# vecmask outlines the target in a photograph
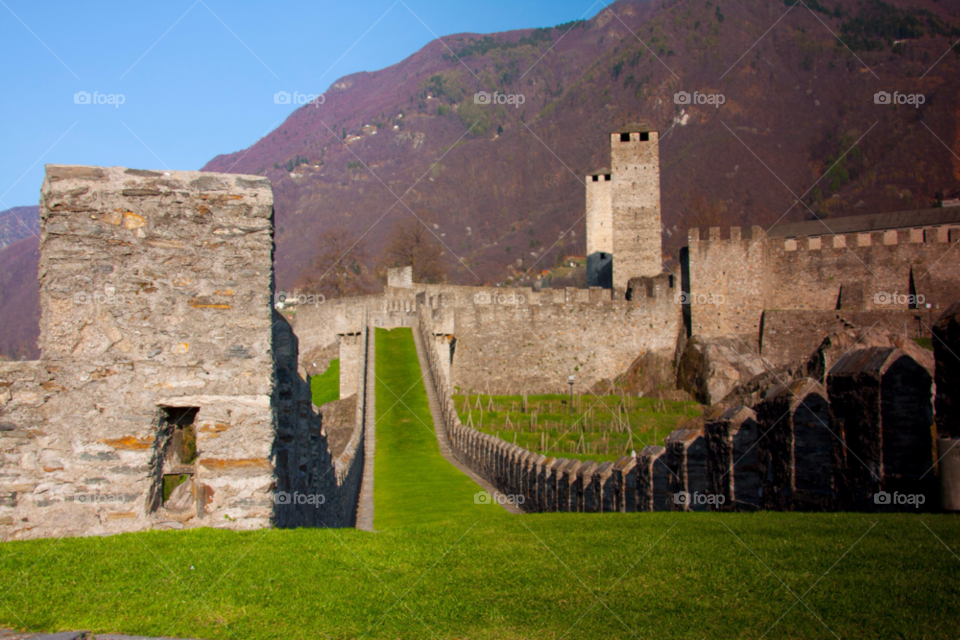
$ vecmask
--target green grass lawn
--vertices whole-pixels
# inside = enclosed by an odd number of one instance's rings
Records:
[[[209,529],[139,533],[100,538],[67,538],[0,543],[0,626],[50,631],[71,630],[230,640],[347,638],[576,639],[828,638],[955,639],[960,622],[960,518],[928,514],[676,513],[510,515],[495,505],[473,503],[476,486],[439,455],[410,329],[377,330],[377,455],[375,465],[375,534],[356,530],[310,529],[237,532]]]
[[[379,530],[402,526],[460,518],[488,519],[509,516],[502,508],[488,504],[476,504],[473,497],[481,488],[442,457],[434,428],[411,329],[399,328],[391,331],[376,329],[376,447],[374,487],[374,529]]]
[[[495,518],[467,517],[411,527],[378,527],[378,534],[351,530],[305,530],[148,532],[103,538],[55,539],[0,544],[0,625],[50,630],[85,629],[147,635],[219,639],[382,638],[655,638],[760,638],[774,639],[835,637],[816,618],[841,638],[956,638],[960,620],[960,563],[934,536],[960,554],[960,527],[955,516],[929,515],[797,514],[656,514],[557,514]]]
[[[663,445],[667,435],[686,421],[701,415],[704,407],[695,402],[661,401],[655,398],[641,398],[616,396],[577,396],[571,416],[569,395],[528,395],[525,411],[520,396],[456,395],[454,399],[462,422],[484,432],[498,436],[504,440],[545,455],[601,461],[615,460],[652,444]]]
[[[319,407],[329,402],[335,401],[339,399],[339,359],[333,359],[324,373],[320,375],[312,376],[310,381],[311,389],[312,401],[315,406]]]

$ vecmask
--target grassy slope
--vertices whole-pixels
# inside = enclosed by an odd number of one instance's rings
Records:
[[[955,638],[960,622],[960,562],[943,547],[960,550],[960,526],[953,515],[913,515],[764,513],[748,514],[549,514],[513,517],[493,506],[473,504],[474,485],[439,456],[409,330],[377,331],[378,454],[376,464],[376,534],[352,530],[303,530],[150,532],[105,537],[0,543],[0,626],[224,639],[377,638],[717,638],[833,638],[817,618],[842,638]]]
[[[758,638],[784,614],[766,639],[834,637],[806,610],[806,605],[842,638],[955,638],[960,619],[959,565],[920,520],[953,549],[960,547],[960,530],[954,517],[929,515],[795,514],[654,514],[562,514],[462,520],[368,533],[349,530],[147,532],[110,537],[19,542],[0,544],[0,624],[52,630],[79,629],[202,638],[476,638],[634,638]],[[791,591],[804,600],[797,605]]]
[[[423,382],[411,329],[401,328],[390,331],[376,329],[377,413],[374,494],[374,526],[376,530],[466,516],[472,518],[494,518],[507,515],[498,506],[474,504],[474,495],[480,488],[441,456]]]
[[[339,359],[333,359],[324,373],[311,378],[311,391],[313,404],[318,407],[329,402],[339,400]]]
[[[646,445],[656,444],[663,445],[667,436],[684,422],[700,415],[705,407],[693,402],[663,401],[663,410],[659,410],[659,401],[654,398],[628,398],[632,408],[623,417],[631,432],[619,433],[603,430],[601,426],[608,428],[615,423],[614,410],[621,401],[620,396],[583,396],[572,419],[567,409],[569,398],[563,395],[532,395],[528,397],[528,411],[487,411],[489,395],[454,396],[461,422],[467,425],[468,413],[475,428],[536,452],[559,457],[601,461],[616,460],[632,450],[639,451]],[[493,396],[493,403],[507,409],[521,406],[521,396]],[[585,442],[594,446],[588,453],[578,453],[569,447],[578,441],[582,427]],[[538,413],[538,426],[530,431],[531,413],[535,408]],[[546,452],[541,446],[541,435],[545,430],[550,439]],[[605,438],[609,444],[609,451],[605,453],[602,447]],[[483,410],[475,408],[478,396]],[[511,429],[506,426],[508,413],[511,421]]]

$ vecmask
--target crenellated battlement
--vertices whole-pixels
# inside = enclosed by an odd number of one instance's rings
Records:
[[[765,238],[765,233],[762,227],[755,225],[747,228],[737,227],[730,227],[725,230],[719,227],[710,227],[706,230],[706,234],[702,236],[700,229],[695,227],[688,230],[688,246],[702,242],[737,242],[747,240],[752,242],[756,242]]]
[[[764,309],[795,310],[887,310],[930,305],[931,309],[942,308],[960,296],[960,268],[955,260],[944,260],[952,242],[960,242],[960,224],[951,215],[935,212],[912,215],[888,215],[831,221],[832,227],[845,232],[816,234],[817,230],[829,231],[821,221],[790,224],[765,232],[761,227],[690,229],[685,257],[689,265],[684,291],[692,296],[722,298],[724,305],[690,305],[690,333],[709,337],[731,333],[757,335]],[[881,228],[891,223],[907,224],[913,219],[937,224]]]

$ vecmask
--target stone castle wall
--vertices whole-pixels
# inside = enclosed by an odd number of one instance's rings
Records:
[[[849,510],[868,511],[917,511],[916,503],[884,502],[880,493],[908,490],[921,494],[923,511],[937,510],[935,480],[926,474],[934,465],[929,418],[932,414],[931,375],[899,349],[861,349],[845,356],[876,369],[876,363],[897,363],[897,369],[884,368],[858,385],[874,402],[841,397],[846,388],[843,365],[830,378],[827,389],[812,379],[800,379],[775,386],[754,411],[746,407],[712,408],[705,413],[703,427],[674,430],[667,438],[667,447],[647,446],[636,455],[600,463],[567,459],[533,452],[461,424],[448,381],[436,352],[430,351],[428,375],[436,389],[442,425],[455,457],[491,484],[501,495],[528,512],[724,511],[767,509],[799,511]],[[840,441],[865,429],[875,431],[859,452],[859,461],[844,455]],[[874,483],[857,483],[865,467],[878,472]],[[426,345],[433,334],[425,321],[415,327]],[[872,410],[883,418],[878,425],[863,419]],[[881,395],[897,395],[896,401],[881,400]],[[887,442],[882,447],[868,446],[880,442]]]
[[[4,455],[0,463],[0,539],[69,535],[93,535],[146,529],[207,526],[243,529],[294,523],[277,510],[277,484],[318,491],[333,466],[304,380],[297,373],[297,340],[272,308],[272,190],[264,178],[206,173],[49,165],[41,194],[42,225],[40,279],[42,361],[0,367],[0,417]],[[186,477],[168,503],[163,500],[164,475]],[[189,439],[184,428],[196,434],[195,458],[178,444]],[[304,477],[291,460],[311,459]]]
[[[690,229],[687,254],[689,274],[684,283],[684,291],[688,293],[691,332],[708,338],[733,333],[757,338],[764,310],[846,310],[905,311],[916,305],[932,304],[934,316],[960,297],[960,262],[950,258],[951,232],[949,228],[906,229],[831,236],[792,238],[765,237],[758,226],[742,236],[739,228],[730,229],[728,238],[721,239],[719,228],[711,228],[707,238],[701,238],[699,229]],[[955,229],[951,235],[955,241],[958,235]]]
[[[625,372],[635,359],[651,351],[672,360],[682,326],[681,305],[677,304],[680,282],[661,275],[637,300],[612,299],[610,290],[596,288],[534,291],[528,288],[489,288],[442,285],[418,285],[410,289],[387,288],[384,294],[344,299],[330,303],[298,307],[293,323],[304,355],[323,349],[355,331],[368,319],[372,326],[386,327],[412,326],[420,299],[420,313],[425,313],[433,334],[443,339],[426,342],[441,351],[452,383],[459,388],[499,392],[515,391],[522,388],[531,393],[566,390],[567,375],[576,375],[579,385],[589,388],[603,379],[611,380]],[[346,353],[341,341],[341,355]],[[341,360],[341,376],[345,365]]]
[[[813,354],[827,336],[854,327],[874,329],[880,334],[902,335],[906,338],[919,336],[929,324],[927,310],[885,310],[768,310],[763,312],[760,336],[760,355],[772,366],[788,365],[802,363]]]

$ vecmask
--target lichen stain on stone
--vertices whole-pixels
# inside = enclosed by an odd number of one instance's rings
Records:
[[[123,214],[123,225],[126,229],[130,230],[145,226],[147,224],[145,219],[143,217],[126,210]]]
[[[133,436],[125,436],[118,439],[108,439],[100,440],[100,442],[116,449],[127,450],[142,450],[151,448],[155,440],[153,436],[149,436],[145,438],[136,438]]]

